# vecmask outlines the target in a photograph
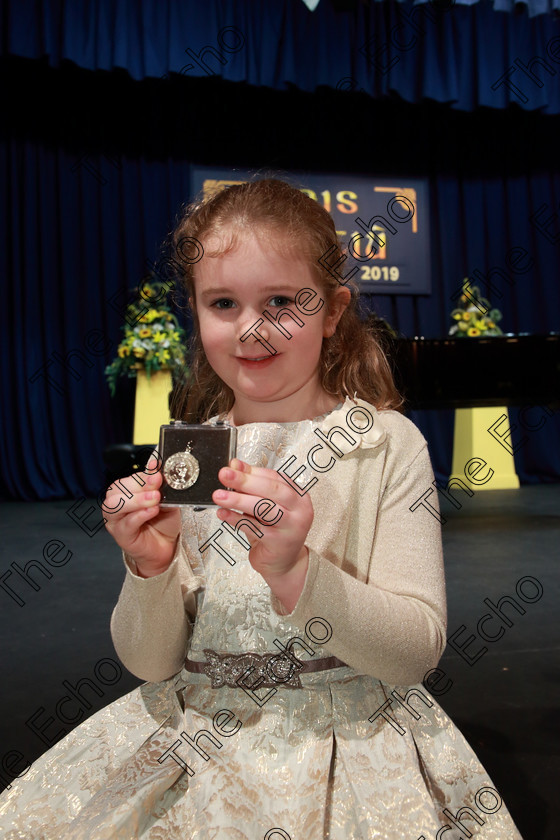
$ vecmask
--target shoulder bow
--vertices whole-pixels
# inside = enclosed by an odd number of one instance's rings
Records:
[[[365,448],[371,448],[379,446],[385,442],[387,435],[386,430],[381,421],[379,413],[374,406],[354,396],[353,398],[347,397],[343,406],[332,412],[320,423],[319,428],[326,436],[336,428],[345,434],[337,434],[333,441],[334,445],[346,454],[360,447]],[[353,444],[350,439],[354,440]]]

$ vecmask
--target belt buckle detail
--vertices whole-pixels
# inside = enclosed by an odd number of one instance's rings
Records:
[[[235,687],[243,687],[253,690],[261,688],[275,688],[280,685],[296,688],[302,687],[298,672],[303,667],[303,663],[298,664],[291,658],[284,653],[275,653],[259,654],[254,653],[232,654],[221,654],[209,649],[203,649],[208,661],[204,666],[203,671],[211,680],[211,688],[219,688],[224,686]]]

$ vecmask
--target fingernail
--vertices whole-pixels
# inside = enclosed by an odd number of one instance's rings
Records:
[[[213,493],[215,498],[220,499],[224,499],[226,498],[228,494],[226,491],[222,490],[218,490]]]

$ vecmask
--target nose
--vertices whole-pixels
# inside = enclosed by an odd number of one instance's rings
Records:
[[[262,317],[257,317],[256,319],[254,314],[252,318],[248,318],[240,319],[238,337],[241,344],[246,347],[254,347],[258,342],[270,355],[275,355],[277,351],[269,341],[272,327],[272,325]]]

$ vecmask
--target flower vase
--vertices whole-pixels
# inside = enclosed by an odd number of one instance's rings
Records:
[[[137,378],[135,404],[133,443],[137,445],[152,445],[157,446],[159,442],[159,432],[161,424],[168,424],[170,419],[169,408],[169,394],[172,388],[172,380],[171,371],[167,369],[152,372],[149,379],[144,369],[138,369]]]

